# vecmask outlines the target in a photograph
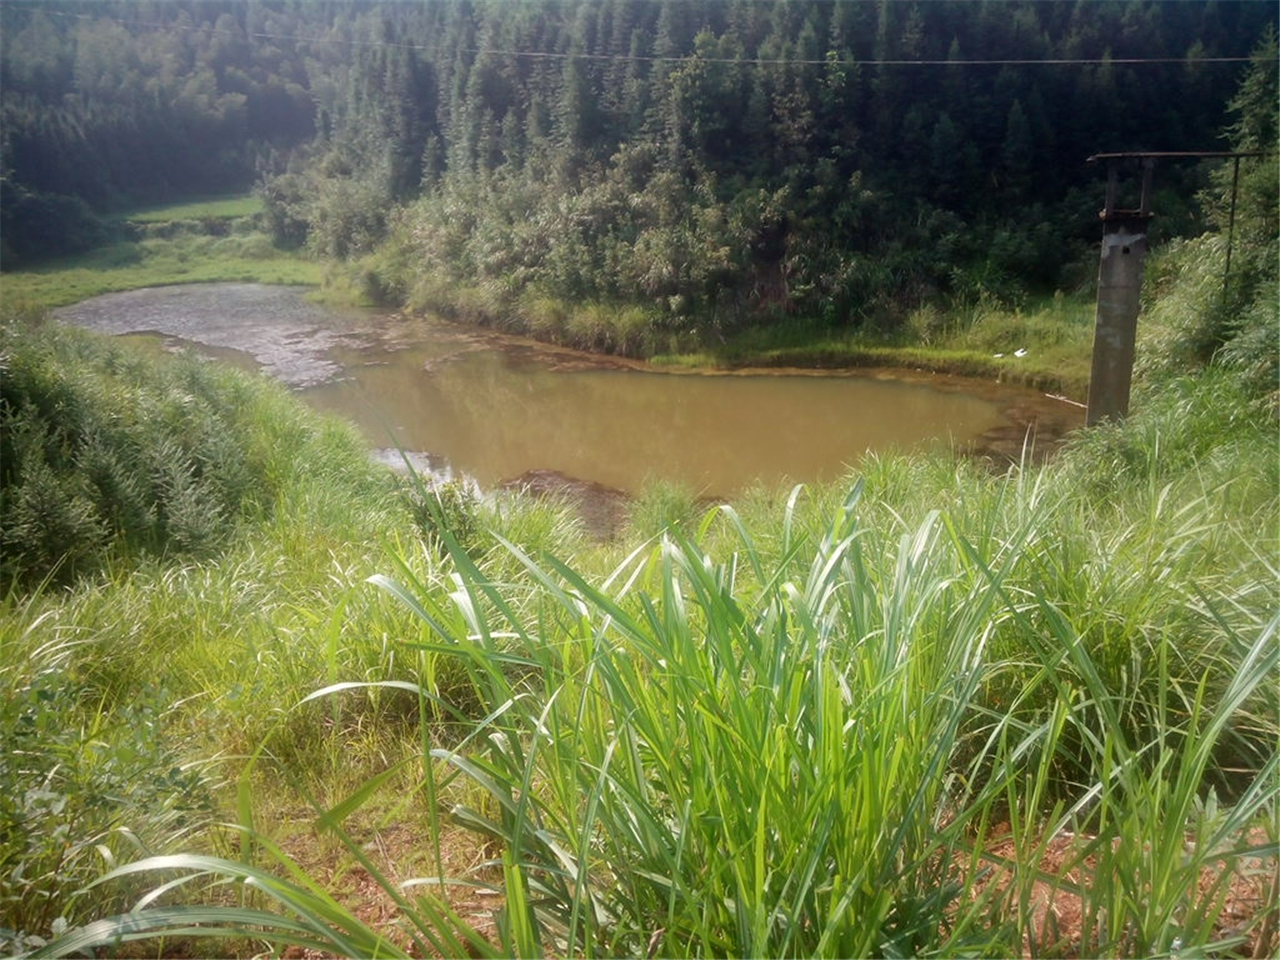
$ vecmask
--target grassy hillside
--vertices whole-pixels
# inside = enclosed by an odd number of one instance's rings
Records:
[[[0,924],[7,951],[33,950],[67,929],[49,955],[169,930],[160,952],[260,955],[263,939],[350,955],[569,952],[586,955],[1166,955],[1177,950],[1246,956],[1270,937],[1277,840],[1277,444],[1273,415],[1234,373],[1215,370],[1142,388],[1131,421],[1082,433],[1054,462],[998,474],[949,458],[877,459],[831,487],[757,491],[709,511],[666,489],[642,496],[623,535],[600,545],[557,505],[408,488],[368,462],[349,430],[310,414],[270,383],[189,360],[151,363],[85,334],[11,315],[5,324],[3,515],[10,580],[0,611],[1,699]],[[72,561],[18,549],[38,493],[92,532]],[[180,487],[221,524],[196,550],[155,532]],[[158,893],[139,917],[78,928],[129,909],[147,889]],[[420,879],[443,875],[501,893],[492,897]],[[184,947],[193,926],[231,938]],[[114,495],[98,481],[116,463]]]

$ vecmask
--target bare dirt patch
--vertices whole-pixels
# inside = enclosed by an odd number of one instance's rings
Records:
[[[1004,901],[1010,914],[1021,907],[1027,912],[1030,928],[1023,943],[1022,957],[1080,958],[1114,954],[1114,949],[1103,951],[1091,926],[1097,919],[1096,910],[1086,898],[1098,879],[1099,857],[1090,850],[1097,850],[1098,838],[1080,834],[1065,833],[1039,843],[1040,860],[1032,866],[1016,864],[1017,847],[1006,826],[986,848],[981,856],[988,873],[971,886],[971,895]],[[1259,958],[1277,956],[1276,923],[1280,863],[1274,845],[1269,846],[1265,831],[1257,830],[1242,839],[1239,847],[1263,852],[1224,859],[1216,866],[1201,870],[1198,893],[1208,902],[1221,897],[1221,909],[1214,927],[1215,941],[1237,941],[1238,945],[1215,955]],[[1230,872],[1223,886],[1223,871]],[[1025,892],[1019,894],[1020,878]]]
[[[498,853],[474,834],[459,827],[443,824],[440,845],[441,862],[437,866],[430,841],[423,828],[406,822],[356,831],[363,852],[386,882],[396,887],[411,904],[423,896],[442,901],[462,920],[494,944],[498,943],[496,918],[503,905],[500,868],[490,863]],[[402,909],[385,885],[339,844],[309,831],[294,836],[284,846],[296,863],[357,918],[414,956],[437,957],[439,953],[417,950]],[[293,960],[328,960],[335,955],[292,946],[282,955]],[[438,883],[439,876],[459,882]]]

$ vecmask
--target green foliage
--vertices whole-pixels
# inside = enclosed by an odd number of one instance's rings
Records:
[[[305,68],[296,55],[286,55],[274,43],[248,42],[248,33],[288,33],[300,27],[299,18],[281,11],[161,7],[146,15],[130,7],[97,10],[84,17],[67,17],[58,11],[18,5],[3,9],[2,99],[0,103],[6,134],[0,159],[6,179],[5,245],[43,255],[71,252],[65,245],[56,250],[40,247],[41,223],[8,218],[15,188],[53,199],[74,196],[100,211],[195,194],[222,193],[249,185],[255,161],[270,163],[274,153],[294,146],[314,133]],[[172,29],[153,30],[159,20]],[[67,230],[63,244],[77,235]]]
[[[1235,150],[1263,152],[1264,156],[1244,158],[1225,166],[1215,174],[1213,188],[1203,199],[1218,232],[1174,245],[1153,261],[1155,288],[1148,296],[1153,300],[1140,356],[1141,367],[1157,375],[1178,375],[1212,362],[1236,370],[1257,396],[1274,405],[1280,386],[1280,354],[1277,350],[1277,290],[1280,285],[1280,186],[1278,182],[1280,106],[1276,72],[1277,44],[1273,29],[1256,48],[1254,62],[1229,106],[1236,119],[1228,130]]]
[[[262,204],[265,227],[274,244],[282,249],[291,250],[300,248],[306,240],[309,223],[307,211],[307,181],[299,175],[286,173],[263,181],[258,184],[257,191]]]
[[[80,197],[61,194],[44,194],[31,191],[11,182],[4,182],[4,203],[0,207],[0,234],[3,238],[2,258],[7,264],[27,262],[82,252],[103,242],[108,235],[107,228],[93,213]]]
[[[694,492],[685,486],[661,481],[650,481],[643,486],[638,496],[630,503],[627,513],[628,541],[638,543],[645,542],[665,534],[680,530],[687,531],[695,526],[699,514],[705,507]]]
[[[474,560],[443,523],[433,529],[447,556],[408,545],[386,560],[397,574],[371,577],[414,621],[365,682],[327,683],[298,710],[378,689],[417,698],[424,717],[440,709],[462,733],[449,748],[425,731],[417,747],[426,795],[456,797],[450,818],[500,846],[504,902],[495,943],[485,941],[437,896],[435,877],[401,888],[374,863],[345,821],[370,804],[393,767],[328,802],[311,797],[315,818],[394,900],[409,950],[533,956],[546,946],[581,955],[1014,955],[1151,956],[1177,951],[1243,953],[1251,929],[1222,931],[1229,870],[1278,851],[1248,837],[1278,798],[1274,540],[1258,543],[1258,530],[1275,530],[1276,435],[1222,376],[1186,381],[1179,397],[1085,438],[1058,463],[995,475],[949,459],[873,459],[853,487],[754,493],[739,509],[717,506],[605,568],[500,543],[514,565],[496,576],[490,557]],[[277,946],[401,955],[259,833],[247,834],[262,856],[254,863],[196,856],[140,860],[103,880],[166,883],[173,874],[263,891],[268,910],[154,904],[71,931],[47,955],[186,929],[237,937],[251,926]],[[1045,894],[1078,900],[1084,919],[1079,942],[1062,942],[1046,919]],[[1237,442],[1224,459],[1200,455],[1228,423]],[[1062,862],[1045,871],[1045,848],[1075,837]],[[1105,460],[1105,449],[1144,451],[1126,468]],[[430,656],[405,680],[392,676],[412,654]],[[446,663],[467,681],[442,684]]]
[[[553,558],[522,560],[543,588],[535,602],[505,593],[455,550],[463,591],[415,583],[415,611],[467,667],[493,712],[478,751],[435,751],[489,793],[492,811],[455,807],[454,818],[504,842],[511,877],[536,894],[534,941],[548,936],[591,954],[639,953],[658,934],[664,953],[868,954],[1064,949],[1035,916],[1038,851],[1058,829],[1091,836],[1049,882],[1084,901],[1083,952],[1135,957],[1212,943],[1226,887],[1202,884],[1205,867],[1249,855],[1242,831],[1276,802],[1274,575],[1268,549],[1237,549],[1275,521],[1275,439],[1247,403],[1210,384],[1187,383],[1183,397],[1115,430],[1149,454],[1132,472],[1115,472],[1106,496],[1078,482],[1085,467],[1109,475],[1108,461],[1076,451],[1059,466],[998,478],[918,460],[873,463],[861,501],[805,503],[797,492],[771,513],[759,541],[728,507],[708,513],[697,529],[636,552],[599,585]],[[998,816],[1012,819],[1016,853],[1006,897],[990,903],[973,894],[987,831]],[[1192,452],[1236,417],[1239,446],[1197,469]],[[556,609],[563,624],[560,644],[544,642]],[[958,505],[939,516],[926,508],[933,497]],[[974,873],[932,870],[968,858]],[[1086,884],[1065,878],[1101,862]]]
[[[222,547],[243,518],[270,515],[281,492],[279,470],[288,450],[254,428],[257,420],[275,415],[274,388],[187,356],[165,365],[150,364],[118,344],[11,313],[0,328],[0,352],[5,364],[0,390],[0,423],[3,448],[0,469],[0,537],[4,583],[28,586],[49,578],[63,584],[116,560],[130,561],[145,555],[208,557]]]
[[[102,910],[108,903],[124,908],[131,892],[124,886],[104,896],[85,897],[83,888],[116,862],[170,848],[210,821],[213,811],[211,790],[199,770],[183,763],[179,746],[166,733],[167,695],[160,689],[134,698],[115,712],[100,711],[83,693],[68,670],[74,644],[51,642],[27,654],[18,643],[7,642],[3,677],[8,691],[0,701],[0,774],[6,786],[0,806],[0,947],[20,955]]]
[[[317,185],[308,210],[307,247],[313,254],[342,261],[353,255],[369,252],[384,233],[390,198],[374,179],[336,178],[322,181]]]
[[[29,583],[51,576],[64,582],[103,563],[107,548],[116,541],[127,551],[207,552],[215,547],[247,497],[242,451],[228,449],[228,433],[198,395],[185,393],[183,387],[197,384],[193,375],[186,382],[126,382],[117,370],[124,358],[108,348],[93,370],[93,349],[88,340],[48,328],[36,335],[17,333],[11,320],[5,327],[6,372],[0,414],[10,444],[0,492],[5,507],[0,535],[5,548],[4,579]],[[144,367],[128,361],[129,375],[146,376]]]
[[[1230,338],[1222,347],[1217,359],[1223,366],[1236,372],[1254,395],[1263,398],[1275,409],[1277,393],[1280,389],[1280,301],[1261,292],[1252,304],[1245,308],[1234,325]]]
[[[1232,368],[1261,397],[1274,397],[1280,381],[1276,350],[1276,293],[1278,280],[1276,235],[1251,243],[1243,231],[1236,234],[1230,275],[1226,273],[1227,236],[1212,233],[1192,240],[1176,242],[1153,257],[1149,273],[1151,302],[1144,311],[1136,367],[1142,376],[1161,378],[1183,375],[1212,363]]]
[[[441,134],[453,140],[450,168],[430,179],[428,195],[409,210],[410,226],[391,241],[412,251],[407,261],[470,287],[497,284],[506,310],[519,290],[571,304],[587,298],[656,308],[655,325],[699,333],[707,342],[743,320],[766,321],[791,311],[824,318],[830,325],[868,323],[945,295],[962,303],[995,300],[1014,306],[1029,288],[1087,285],[1077,268],[1090,251],[1095,187],[1085,170],[1047,162],[1050,157],[1094,152],[1099,138],[1143,136],[1129,123],[1117,130],[1121,86],[1130,117],[1141,116],[1162,139],[1163,98],[1172,84],[1198,109],[1175,134],[1197,127],[1211,137],[1219,121],[1208,104],[1226,100],[1232,78],[1187,66],[1158,81],[1152,69],[1118,79],[1112,69],[1085,67],[1054,78],[1005,70],[995,76],[956,66],[903,100],[914,77],[880,66],[873,81],[855,66],[859,58],[964,58],[960,49],[1078,58],[1109,34],[1101,23],[1088,30],[1064,7],[1029,10],[1016,27],[992,16],[951,18],[944,3],[907,12],[897,8],[844,12],[817,5],[780,17],[747,5],[700,19],[641,9],[597,23],[596,13],[536,9],[500,26],[483,11],[438,25],[464,34],[524,36],[606,62],[566,60],[558,90],[542,89],[553,74],[502,74],[488,57],[470,69],[441,56],[436,67],[458,75]],[[1165,56],[1205,56],[1204,42],[1189,52],[1177,46],[1181,14],[1163,10],[1137,26],[1126,21],[1121,32],[1135,43],[1170,47]],[[625,45],[633,57],[659,50],[677,62],[625,69],[606,63]],[[1188,193],[1204,183],[1197,171],[1170,170],[1170,191]],[[1260,17],[1235,47],[1254,42],[1266,19]],[[826,55],[826,71],[796,64]],[[556,103],[544,116],[535,104]]]
[[[356,283],[374,300],[413,300],[419,271],[437,271],[432,288],[500,286],[501,313],[525,298],[637,307],[650,317],[649,332],[711,342],[739,325],[799,312],[834,326],[876,324],[938,299],[1018,305],[1027,292],[1088,287],[1100,183],[1080,161],[1110,144],[1211,142],[1237,79],[1222,59],[1243,54],[1276,20],[1267,6],[1099,5],[1090,19],[1068,4],[1033,5],[1008,17],[955,0],[922,5],[798,3],[782,11],[738,0],[683,11],[660,4],[572,2],[508,7],[479,4],[238,5],[162,4],[145,17],[132,7],[67,17],[22,3],[3,7],[3,166],[9,196],[37,198],[71,228],[77,213],[59,198],[77,197],[99,210],[196,192],[241,189],[256,175],[269,232],[280,245],[342,259],[367,256],[390,231],[397,251]],[[1236,141],[1255,143],[1272,135],[1259,108],[1276,100],[1261,73],[1236,94]],[[1172,166],[1161,172],[1162,191],[1187,198],[1206,185],[1205,168]],[[647,348],[643,337],[594,325],[573,338],[628,353]],[[41,217],[24,216],[5,242],[42,249]],[[1060,62],[1061,69],[967,65],[977,56]],[[1185,232],[1201,222],[1184,199],[1163,222]],[[82,244],[79,228],[55,231],[58,244]]]
[[[393,198],[389,189],[386,170],[366,170],[356,177],[336,152],[326,158],[333,169],[307,175],[290,172],[264,179],[258,184],[257,193],[263,205],[265,227],[273,242],[283,249],[292,250],[304,247],[313,255],[339,261],[371,252],[377,241],[384,236]]]
[[[460,482],[429,482],[416,475],[406,484],[405,494],[414,521],[425,540],[435,549],[443,551],[446,536],[471,553],[480,556],[493,543],[479,516],[480,501],[477,492]]]

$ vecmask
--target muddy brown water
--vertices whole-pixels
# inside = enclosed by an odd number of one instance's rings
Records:
[[[311,304],[298,289],[248,284],[200,284],[108,294],[56,312],[63,321],[114,334],[146,334],[171,347],[194,346],[207,354],[273,375],[320,409],[353,420],[386,460],[398,460],[397,445],[439,474],[468,477],[485,490],[524,475],[559,475],[632,493],[652,479],[681,483],[710,496],[731,496],[751,484],[829,480],[838,477],[868,452],[937,447],[1015,456],[1030,428],[1045,446],[1080,421],[1077,409],[1029,390],[906,371],[823,372],[774,370],[725,373],[672,373],[437,321],[369,311],[338,310]]]

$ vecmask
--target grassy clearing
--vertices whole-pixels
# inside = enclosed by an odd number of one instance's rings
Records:
[[[254,216],[262,211],[262,201],[256,194],[250,193],[231,196],[219,196],[192,200],[185,202],[164,204],[120,212],[114,215],[112,219],[140,223],[154,223],[197,220],[230,220]]]
[[[276,390],[239,388],[239,428],[273,459],[271,497],[216,554],[201,559],[121,557],[65,589],[10,590],[0,605],[4,782],[0,919],[9,948],[56,956],[121,939],[223,935],[200,953],[259,955],[262,939],[346,955],[641,955],[1249,955],[1275,902],[1264,888],[1242,921],[1228,920],[1237,870],[1276,870],[1277,760],[1277,434],[1230,377],[1208,374],[1140,394],[1132,421],[1083,434],[1054,462],[997,476],[944,457],[870,459],[842,483],[806,490],[754,489],[731,507],[699,505],[683,490],[655,487],[636,503],[625,539],[597,545],[560,508],[516,499],[478,503],[458,491],[400,492],[337,426],[321,426]],[[374,840],[393,828],[416,838],[402,857],[382,858]],[[1055,931],[1045,901],[1075,904],[1078,923]],[[464,883],[502,894],[456,910]],[[353,876],[379,893],[377,910],[350,890]],[[473,837],[470,857],[455,855],[463,831]]]
[[[226,281],[297,285],[319,285],[323,276],[323,266],[276,249],[263,233],[227,236],[186,236],[117,242],[82,255],[50,262],[31,269],[0,274],[0,292],[6,305],[52,307],[72,304],[100,294],[169,284]]]
[[[319,286],[325,278],[324,266],[275,247],[255,222],[262,204],[255,195],[242,195],[147,208],[122,214],[114,219],[127,222],[124,238],[76,256],[48,261],[27,269],[4,272],[0,277],[0,300],[10,309],[35,309],[69,305],[100,294],[171,284],[227,281]]]

